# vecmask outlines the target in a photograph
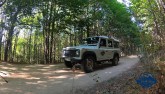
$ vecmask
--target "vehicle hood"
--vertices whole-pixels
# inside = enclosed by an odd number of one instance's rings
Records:
[[[93,46],[83,45],[79,45],[81,46],[77,46],[67,47],[62,50],[69,50],[82,49],[94,49],[99,48],[97,46]]]

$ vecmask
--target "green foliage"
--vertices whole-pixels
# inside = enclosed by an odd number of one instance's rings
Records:
[[[133,13],[136,18],[136,22],[141,28],[141,39],[143,43],[144,47],[144,49],[151,49],[146,51],[150,52],[153,52],[161,49],[160,48],[162,45],[164,48],[164,42],[163,44],[164,39],[165,23],[164,6],[161,4],[165,1],[159,0],[131,0],[132,4],[131,8],[133,11]],[[149,45],[151,46],[146,46]]]
[[[3,7],[4,9],[4,14],[7,18],[5,22],[8,26],[14,26],[10,32],[8,29],[8,33],[12,32],[11,37],[19,40],[14,40],[10,38],[7,38],[12,40],[12,53],[7,54],[12,54],[10,58],[15,58],[14,60],[18,59],[17,57],[23,58],[25,62],[26,61],[30,63],[36,62],[39,63],[41,62],[50,63],[60,62],[61,61],[60,57],[62,48],[67,46],[78,45],[82,40],[84,38],[88,36],[104,35],[108,35],[112,34],[116,37],[120,38],[123,44],[131,47],[132,45],[137,46],[141,43],[140,38],[139,28],[138,28],[137,24],[131,21],[132,14],[130,10],[125,5],[120,3],[115,0],[39,0],[8,0]],[[21,30],[20,36],[13,37],[17,30]],[[22,36],[24,33],[24,37]]]

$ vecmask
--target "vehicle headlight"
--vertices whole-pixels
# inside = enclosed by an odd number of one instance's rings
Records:
[[[77,50],[76,52],[76,56],[79,56],[80,54],[80,50]]]
[[[62,56],[65,56],[65,52],[67,51],[63,50],[62,52]]]

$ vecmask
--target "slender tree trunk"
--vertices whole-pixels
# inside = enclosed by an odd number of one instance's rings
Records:
[[[51,3],[50,8],[50,12],[49,25],[49,38],[50,36],[49,41],[49,63],[52,63],[52,57],[53,43],[53,33],[55,28],[54,27],[55,23],[54,22],[55,17],[54,19],[55,16],[53,12],[54,12],[54,8],[53,10],[54,6],[54,3]]]
[[[50,60],[50,63],[53,63],[53,58],[52,60],[53,56],[53,49],[54,45],[52,44],[55,42],[53,42],[55,35],[54,37],[55,25],[55,18],[53,18],[52,25],[51,37],[50,44],[50,58],[49,56]]]
[[[48,32],[49,21],[47,15],[47,14],[49,10],[49,6],[47,3],[45,11],[47,12],[43,12],[43,17],[45,17],[44,27],[43,30],[44,44],[44,62],[45,64],[49,62],[49,30]]]
[[[14,25],[12,25],[10,29],[8,34],[7,43],[5,49],[4,57],[4,61],[8,61],[9,52],[13,51],[12,50],[12,40],[13,34],[14,30],[13,32],[14,29]]]
[[[74,46],[78,45],[77,44],[77,37],[78,37],[76,32],[75,31],[75,25],[74,28]]]
[[[53,48],[54,50],[53,53],[54,51],[53,55],[54,53],[53,58],[53,62],[56,63],[56,42],[54,40],[54,48]]]
[[[13,49],[12,58],[12,62],[14,62],[14,60],[16,57],[16,48],[17,48],[18,36],[19,32],[17,32],[16,35],[15,41]]]
[[[28,60],[29,62],[27,63],[31,63],[31,49],[32,37],[32,28],[31,26],[30,32],[30,36],[28,44]]]
[[[33,58],[34,62],[35,62],[39,63],[37,61],[37,57],[38,53],[37,55],[38,48],[37,50],[38,46],[36,43],[38,40],[37,36],[38,38],[38,31],[36,31],[34,36],[33,45],[34,52],[33,53]]]
[[[45,64],[49,62],[49,37],[47,33],[49,31],[46,32],[45,43],[45,54],[44,52],[45,56]]]
[[[86,23],[87,32],[86,33],[88,38],[90,36],[89,32],[90,34],[89,30],[89,26],[90,22],[89,24],[89,19],[90,18],[86,17],[87,23],[86,21],[87,25]],[[86,11],[86,15],[88,16],[89,10],[89,6],[88,4]]]
[[[79,36],[78,40],[79,38],[79,43],[81,43],[83,39],[83,30],[81,28],[80,31],[78,32],[80,32]]]
[[[2,55],[1,57],[2,53],[1,55],[2,52],[2,35],[3,37],[1,30],[0,32],[0,62],[1,60]]]

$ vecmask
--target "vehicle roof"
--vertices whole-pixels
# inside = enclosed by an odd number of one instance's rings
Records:
[[[93,36],[96,37],[108,39],[111,39],[117,42],[121,42],[120,41],[112,36]],[[88,38],[93,38],[91,37],[90,37]]]

